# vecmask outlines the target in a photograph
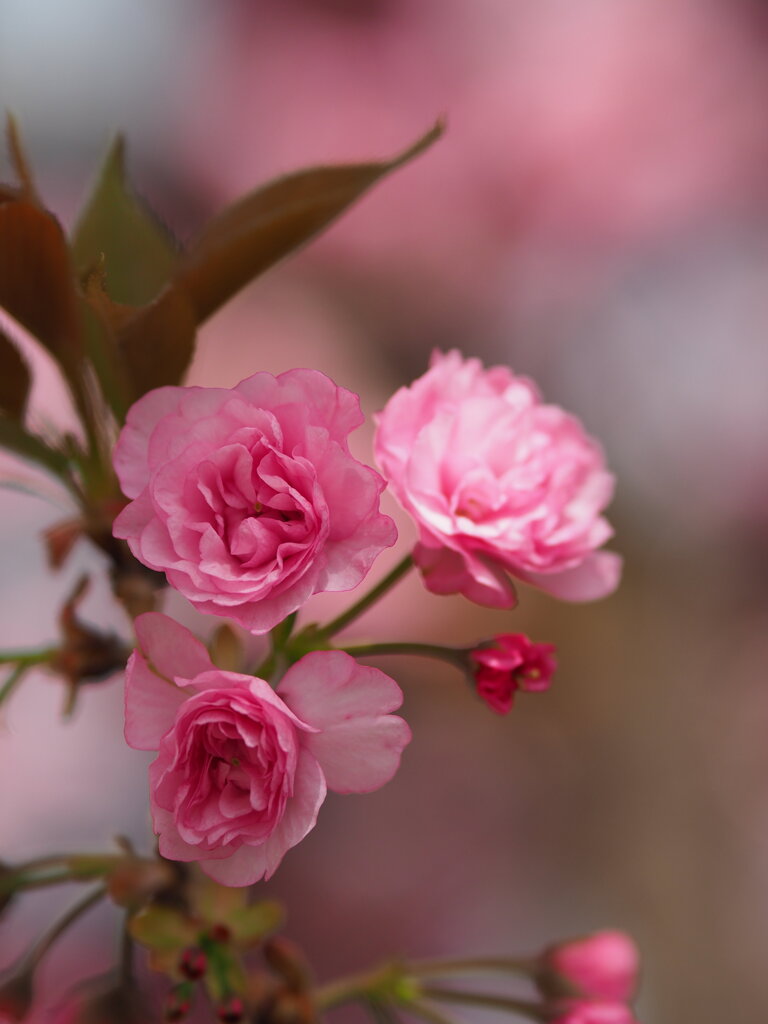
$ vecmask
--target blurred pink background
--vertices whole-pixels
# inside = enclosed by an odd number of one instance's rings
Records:
[[[610,924],[630,930],[642,945],[647,969],[639,1016],[647,1024],[764,1024],[768,1010],[768,680],[768,344],[768,5],[758,0],[247,0],[101,0],[6,0],[0,7],[0,101],[18,116],[47,200],[70,224],[112,132],[126,130],[133,181],[178,235],[188,238],[208,214],[265,178],[306,164],[390,156],[446,115],[448,134],[432,151],[379,186],[324,237],[253,285],[204,328],[192,380],[227,386],[256,371],[312,365],[360,393],[369,418],[395,388],[423,372],[431,347],[454,347],[536,377],[548,398],[574,411],[603,442],[618,478],[614,547],[626,556],[625,584],[615,597],[593,606],[567,606],[528,591],[515,614],[487,613],[458,599],[427,598],[414,577],[350,635],[467,643],[500,630],[524,630],[559,647],[561,666],[550,694],[521,699],[509,718],[498,719],[470,695],[452,670],[421,662],[379,662],[402,682],[415,739],[394,782],[372,797],[329,798],[316,829],[263,890],[286,900],[290,929],[326,979],[395,953],[527,952],[558,937]],[[119,680],[85,693],[73,722],[59,723],[60,684],[41,675],[30,679],[3,714],[0,742],[0,860],[52,849],[101,847],[120,831],[149,849],[144,757],[124,746]],[[9,491],[0,494],[3,648],[53,640],[56,608],[81,570],[101,570],[97,557],[81,549],[53,583],[46,575],[38,534],[63,514],[47,502]],[[47,963],[45,992],[54,1000],[74,974],[107,965],[115,916],[99,911]],[[0,925],[0,968],[11,960],[69,893],[27,897]],[[32,405],[36,423],[60,419],[52,370],[44,365]],[[84,606],[94,621],[126,629],[100,578]],[[401,544],[374,568],[377,578],[409,545],[413,530],[400,515]],[[305,617],[322,617],[342,602],[318,598]],[[359,457],[370,460],[370,422],[357,440]]]

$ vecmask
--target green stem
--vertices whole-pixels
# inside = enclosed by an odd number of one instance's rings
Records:
[[[422,656],[445,661],[463,670],[468,668],[466,649],[445,647],[440,645],[424,643],[400,642],[392,643],[376,643],[347,646],[339,649],[354,657],[366,657],[380,655],[391,655]]]
[[[318,630],[320,636],[327,639],[339,632],[360,616],[390,589],[410,570],[414,563],[412,555],[408,554],[371,590],[348,609],[324,627]]]
[[[504,996],[470,992],[424,986],[421,990],[421,994],[425,998],[441,1002],[455,1003],[489,1009],[515,1013],[536,1021],[545,1021],[544,1010],[541,1004]]]
[[[0,879],[0,895],[17,890],[31,890],[65,883],[89,881],[104,877],[125,855],[69,855],[54,855],[30,861],[13,869]],[[60,864],[61,870],[45,873],[45,868],[57,868]]]
[[[39,649],[16,651],[0,651],[0,664],[14,664],[23,665],[27,667],[45,662],[51,658],[57,652],[58,648],[53,647]]]
[[[126,912],[121,926],[120,941],[119,978],[121,986],[125,989],[129,989],[135,984],[134,979],[134,945],[133,940],[128,928],[130,914]]]
[[[314,1001],[319,1010],[324,1011],[357,999],[374,997],[386,991],[392,991],[396,984],[406,976],[406,970],[396,965],[387,964],[374,970],[342,978],[319,987],[314,992]]]
[[[9,698],[22,680],[29,667],[26,663],[20,663],[12,671],[0,689],[0,707]]]
[[[454,1020],[434,1007],[424,1003],[416,1001],[409,1004],[408,1009],[409,1013],[420,1017],[431,1024],[455,1024]]]
[[[419,961],[409,963],[408,970],[411,975],[423,977],[474,972],[509,972],[529,976],[535,973],[537,968],[537,962],[531,959],[514,958],[476,957],[461,959],[442,959]]]
[[[105,886],[98,886],[82,899],[72,906],[33,947],[27,956],[27,961],[30,967],[34,969],[54,944],[68,928],[86,912],[100,901],[106,894]]]

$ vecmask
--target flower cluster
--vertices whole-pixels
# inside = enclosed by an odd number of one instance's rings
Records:
[[[114,521],[114,535],[203,612],[227,617],[256,635],[272,631],[272,658],[258,674],[217,669],[205,647],[187,629],[154,612],[136,620],[138,646],[127,667],[126,740],[134,748],[158,751],[150,770],[152,816],[162,855],[173,860],[198,861],[207,875],[229,886],[244,886],[273,873],[284,854],[312,829],[327,790],[364,793],[385,784],[395,772],[411,732],[393,713],[403,698],[395,681],[331,645],[331,635],[355,615],[292,635],[295,613],[316,592],[350,590],[362,581],[378,554],[396,541],[395,524],[378,509],[385,479],[349,454],[348,434],[362,422],[358,397],[314,370],[293,370],[275,377],[259,372],[231,389],[164,387],[149,392],[132,407],[114,452],[114,465],[129,502]],[[424,377],[394,395],[378,418],[375,452],[391,489],[416,522],[419,537],[412,556],[433,593],[463,592],[469,599],[506,608],[516,601],[508,573],[570,598],[599,597],[617,584],[619,558],[596,550],[612,532],[601,514],[613,487],[599,448],[571,415],[541,402],[533,385],[500,366],[489,370],[453,352],[436,356]],[[510,711],[516,690],[546,690],[555,667],[552,644],[535,644],[522,634],[505,634],[472,649],[467,660],[479,695],[498,713]]]

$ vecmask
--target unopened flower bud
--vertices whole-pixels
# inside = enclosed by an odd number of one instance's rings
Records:
[[[10,884],[15,871],[0,861],[0,917],[13,900],[15,893]]]
[[[554,1005],[545,1019],[551,1024],[638,1024],[630,1008],[621,1002],[598,1000],[567,1000]]]
[[[34,994],[34,984],[33,971],[26,967],[20,966],[0,980],[0,1020],[14,1022],[23,1020],[27,1015],[32,1005]]]
[[[117,864],[108,877],[107,884],[110,897],[116,904],[122,907],[132,908],[145,903],[148,898],[159,892],[172,886],[175,880],[175,874],[171,865],[167,862],[159,860],[151,860],[128,856]]]
[[[189,992],[186,985],[182,985],[172,990],[168,995],[165,1000],[163,1008],[163,1019],[168,1022],[175,1024],[184,1020],[188,1015],[192,1007],[192,1003]]]
[[[207,957],[203,951],[195,947],[191,947],[183,951],[179,963],[179,970],[188,980],[197,981],[205,975],[207,968]]]
[[[548,689],[556,666],[554,655],[555,647],[550,644],[533,643],[525,634],[503,634],[495,637],[490,645],[477,648],[471,651],[469,656],[474,665],[474,678],[478,694],[496,713],[505,714],[511,710],[516,691],[536,692]]]
[[[230,942],[232,937],[231,930],[224,924],[215,924],[207,931],[207,937],[212,941],[221,944],[226,944]]]
[[[265,941],[263,951],[265,960],[272,970],[282,978],[290,991],[297,992],[305,991],[310,988],[312,981],[311,975],[306,961],[300,949],[292,942],[282,937],[274,937]]]
[[[275,993],[267,1005],[262,1008],[262,1012],[258,1015],[259,1024],[313,1024],[317,1019],[316,1009],[309,992],[298,992],[292,991],[286,987]]]
[[[69,685],[70,695],[68,703],[68,710],[72,708],[78,690],[81,684],[101,681],[125,666],[128,653],[119,638],[112,634],[103,634],[82,622],[77,614],[77,610],[88,589],[89,579],[85,575],[78,582],[60,612],[59,623],[63,643],[49,661],[50,667],[65,678]]]
[[[575,995],[596,999],[625,1002],[631,998],[636,988],[639,965],[639,955],[636,945],[628,935],[616,930],[606,930],[581,938],[555,945],[544,951],[541,957],[537,983],[542,992],[551,997]]]
[[[242,999],[237,996],[230,996],[217,1007],[217,1019],[223,1024],[239,1024],[244,1019],[245,1013],[245,1005]]]

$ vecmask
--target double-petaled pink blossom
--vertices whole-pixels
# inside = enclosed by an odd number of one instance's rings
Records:
[[[168,581],[203,612],[229,617],[254,633],[265,633],[318,592],[351,590],[363,579],[377,555],[397,539],[393,520],[379,512],[379,496],[385,481],[349,453],[347,435],[362,423],[358,397],[317,371],[298,369],[281,374],[257,373],[232,389],[163,387],[144,395],[131,409],[114,453],[114,464],[124,493],[132,500],[114,521],[114,536],[127,540],[134,555],[148,567],[165,573]]]
[[[274,873],[284,854],[311,830],[328,789],[343,793],[367,793],[385,784],[394,775],[411,731],[402,719],[391,714],[402,703],[402,693],[394,681],[379,670],[361,666],[343,651],[318,651],[306,655],[286,672],[276,691],[264,680],[214,667],[204,646],[186,629],[162,614],[148,613],[136,618],[136,629],[140,647],[129,659],[126,678],[126,740],[133,748],[159,751],[150,769],[150,792],[153,821],[162,856],[181,861],[197,861],[209,876],[226,885],[245,886]]]
[[[458,352],[434,353],[429,370],[409,387],[398,390],[379,415],[375,447],[377,460],[395,495],[418,525],[419,541],[413,554],[429,590],[442,594],[460,592],[473,601],[495,607],[511,607],[517,602],[510,575],[568,600],[590,600],[609,594],[618,584],[621,563],[618,555],[598,550],[613,533],[602,513],[612,497],[613,481],[599,444],[587,435],[577,419],[556,406],[543,403],[533,383],[500,366],[485,369],[477,359],[463,359]]]

